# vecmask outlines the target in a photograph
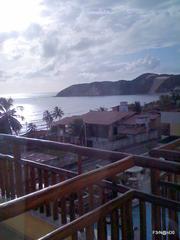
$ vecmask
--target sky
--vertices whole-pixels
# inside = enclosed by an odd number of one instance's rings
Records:
[[[145,72],[180,74],[180,0],[111,0],[91,0],[87,1],[81,0],[5,0],[0,0],[0,94],[15,93],[56,92],[70,85],[80,83],[98,81],[114,81],[122,79],[130,80]]]

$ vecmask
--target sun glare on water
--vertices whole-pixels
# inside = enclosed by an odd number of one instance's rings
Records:
[[[0,0],[0,32],[19,31],[23,30],[32,22],[38,21],[40,17],[40,0]]]

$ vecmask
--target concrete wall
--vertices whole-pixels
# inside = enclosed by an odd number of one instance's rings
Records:
[[[170,125],[170,135],[175,136],[180,136],[180,112],[161,112],[161,122],[164,123],[169,123]]]
[[[180,124],[180,112],[161,112],[161,122],[164,123],[176,124]]]
[[[156,131],[152,131],[148,134],[146,133],[135,135],[129,135],[128,137],[120,139],[121,140],[109,141],[108,139],[104,138],[88,138],[89,141],[90,139],[93,143],[93,147],[98,148],[110,150],[116,150],[120,149],[124,147],[129,147],[135,144],[142,143],[150,140],[157,139],[158,137],[158,132]]]
[[[170,135],[175,136],[180,136],[180,123],[178,124],[170,124]]]

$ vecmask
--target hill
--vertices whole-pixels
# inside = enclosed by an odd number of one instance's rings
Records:
[[[101,96],[122,95],[127,95],[144,94],[165,93],[169,92],[175,88],[176,87],[180,87],[180,75],[159,74],[149,73],[145,73],[130,81],[125,80],[111,81],[107,81],[87,83],[73,85],[64,89],[57,94],[58,97],[65,96]]]

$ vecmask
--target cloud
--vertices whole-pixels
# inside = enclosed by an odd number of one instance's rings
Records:
[[[51,34],[53,35],[50,35],[46,38],[42,44],[42,57],[46,58],[50,58],[55,56],[58,52],[58,40],[56,36],[57,35]]]
[[[55,89],[61,88],[75,83],[93,81],[125,79],[130,79],[146,71],[155,71],[159,72],[167,69],[171,72],[177,72],[180,63],[179,52],[175,53],[177,61],[171,64],[169,59],[162,54],[158,55],[158,50],[162,48],[165,53],[166,49],[175,46],[180,46],[180,30],[179,26],[180,18],[180,2],[176,0],[158,0],[160,1],[129,0],[125,1],[121,0],[95,0],[89,1],[77,0],[73,1],[67,0],[63,1],[55,0],[43,0],[41,6],[43,10],[41,14],[43,21],[31,23],[26,30],[22,32],[0,33],[0,43],[3,43],[0,59],[0,67],[6,71],[10,71],[11,75],[17,72],[21,74],[22,80],[25,84],[31,79],[38,79],[33,84],[39,86],[37,82],[45,80],[47,85]]]
[[[1,44],[7,40],[10,39],[14,39],[18,37],[19,35],[19,33],[15,31],[11,31],[13,32],[0,32],[0,44]]]
[[[147,71],[151,70],[149,71],[156,69],[160,64],[160,60],[154,57],[150,56],[147,56],[145,57],[132,62],[125,64],[125,70],[130,71],[139,71],[139,70],[143,71]]]
[[[159,1],[155,0],[148,1],[140,0],[131,0],[127,1],[129,6],[131,6],[136,8],[147,9],[145,10],[150,9],[162,9],[170,7],[170,6],[178,4],[178,0],[157,0]]]
[[[108,61],[104,63],[89,64],[85,64],[81,70],[80,72],[80,76],[87,80],[99,80],[97,79],[104,80],[110,80],[127,79],[127,75],[129,79],[130,79],[144,72],[147,72],[156,71],[160,65],[160,60],[152,56],[145,56],[144,58],[140,58],[133,61],[127,62],[114,62]]]
[[[10,78],[9,74],[6,74],[8,73],[2,70],[0,70],[0,82],[6,82],[8,78],[9,79]]]
[[[40,25],[36,23],[32,23],[26,30],[24,33],[24,36],[28,39],[30,40],[36,38],[41,37],[42,33],[43,35],[43,30],[41,26]]]

